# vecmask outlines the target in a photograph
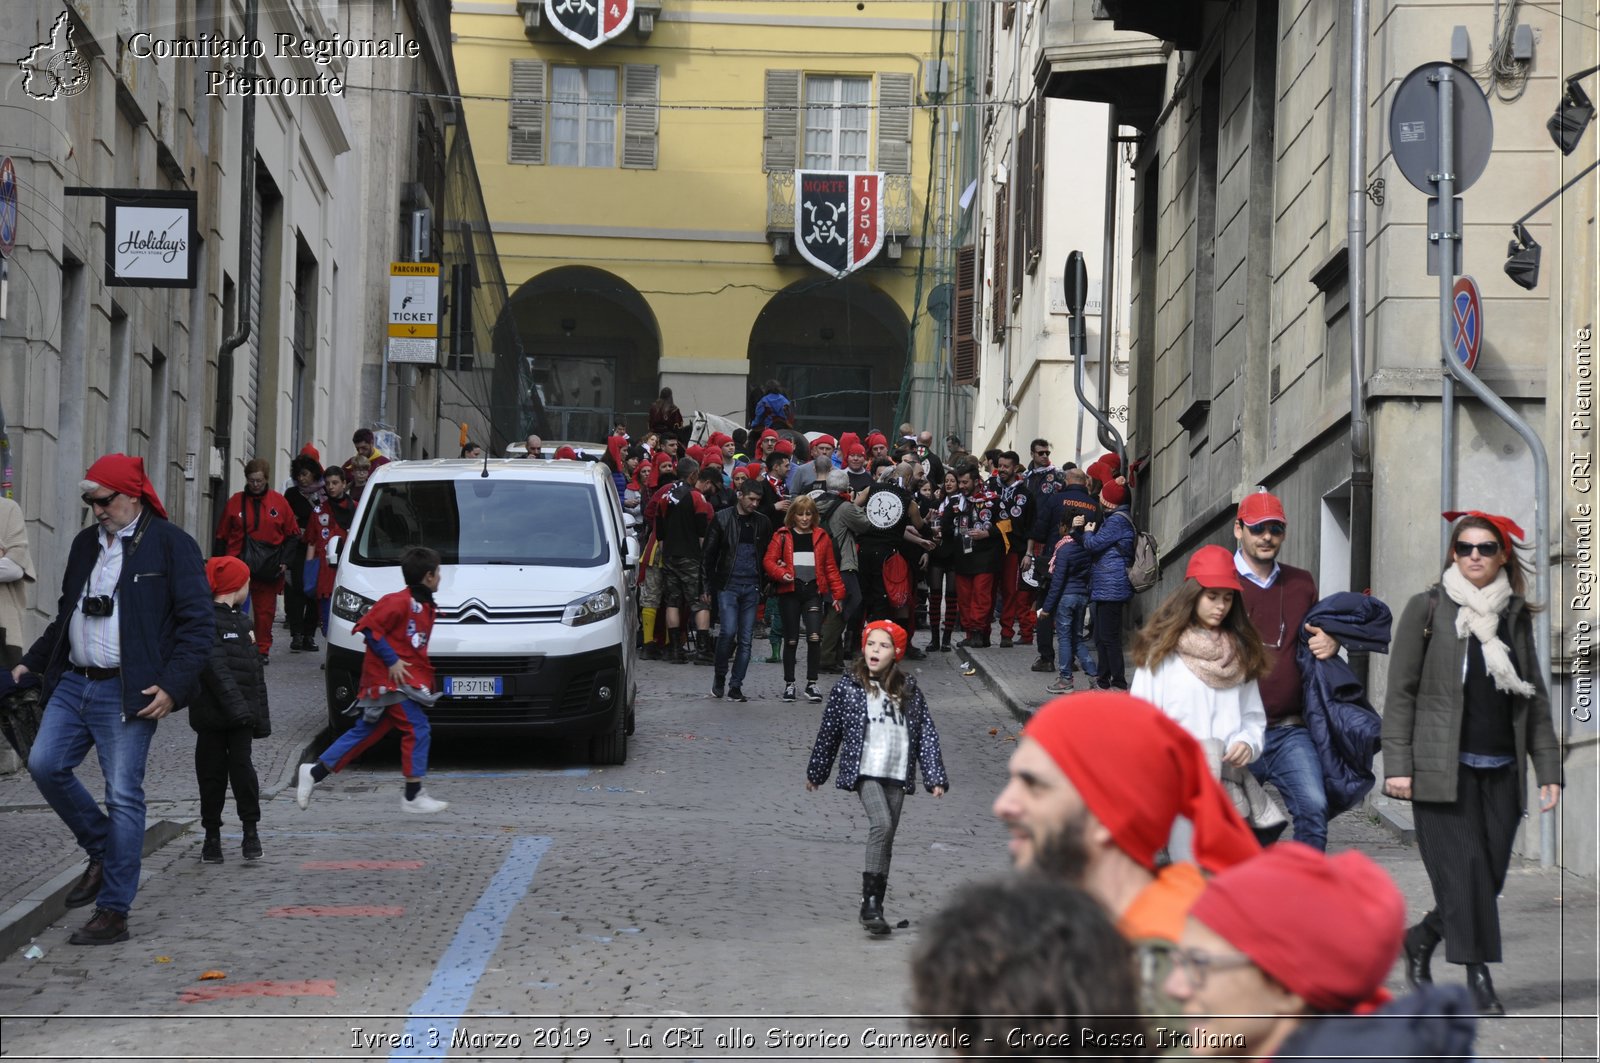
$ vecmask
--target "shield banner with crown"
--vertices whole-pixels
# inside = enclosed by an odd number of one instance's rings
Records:
[[[884,239],[883,206],[883,174],[875,172],[832,171],[801,171],[795,173],[795,232],[796,246],[804,258],[820,269],[836,277],[842,277],[870,261],[879,253]]]

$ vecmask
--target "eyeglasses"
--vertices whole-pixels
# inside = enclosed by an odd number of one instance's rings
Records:
[[[113,491],[103,496],[95,497],[88,495],[81,496],[82,502],[87,506],[95,508],[106,508],[119,496],[120,492]]]
[[[1244,527],[1252,534],[1258,536],[1270,535],[1276,537],[1283,537],[1286,531],[1286,523],[1279,521],[1264,521],[1254,524],[1245,524]]]
[[[1189,984],[1197,990],[1204,987],[1209,972],[1238,969],[1254,965],[1254,961],[1245,955],[1221,956],[1195,949],[1176,949],[1171,954],[1174,967],[1182,971]]]
[[[1035,449],[1033,452],[1034,456],[1048,456],[1052,451],[1048,449]]]
[[[1491,540],[1482,542],[1474,543],[1463,541],[1455,541],[1454,546],[1454,553],[1459,558],[1465,558],[1471,555],[1475,550],[1482,558],[1490,558],[1496,556],[1500,549],[1500,543]]]

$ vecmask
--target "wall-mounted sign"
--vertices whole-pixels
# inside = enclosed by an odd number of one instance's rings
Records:
[[[421,262],[391,262],[387,359],[392,363],[423,364],[432,365],[438,362],[438,343],[440,264]]]
[[[622,33],[633,20],[635,0],[545,0],[544,11],[551,24],[563,35],[587,49],[592,49]]]
[[[879,253],[884,239],[883,204],[883,173],[829,171],[795,171],[795,245],[804,258],[820,269],[836,277],[842,277],[870,261]]]
[[[106,193],[106,285],[115,286],[194,288],[197,284],[198,240],[197,193],[190,191],[130,191],[127,195]]]
[[[18,189],[13,160],[6,156],[0,163],[0,254],[10,255],[14,249],[18,226],[19,210]]]

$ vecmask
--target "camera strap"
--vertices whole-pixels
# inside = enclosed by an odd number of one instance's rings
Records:
[[[146,511],[140,515],[140,523],[132,538],[128,541],[123,550],[123,562],[124,569],[132,558],[154,517],[152,513]],[[93,571],[90,577],[86,582],[85,592],[80,596],[80,609],[83,600],[90,596],[89,592],[94,590],[93,581]],[[120,575],[117,584],[111,588],[110,597],[114,598],[119,594],[121,580]]]

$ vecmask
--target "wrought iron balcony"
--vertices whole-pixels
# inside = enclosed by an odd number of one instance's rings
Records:
[[[773,171],[768,174],[766,235],[774,248],[774,258],[783,258],[792,252],[795,227],[795,171]],[[904,244],[911,234],[913,212],[912,177],[905,174],[886,174],[884,182],[884,211],[885,249],[890,259],[897,259]]]

